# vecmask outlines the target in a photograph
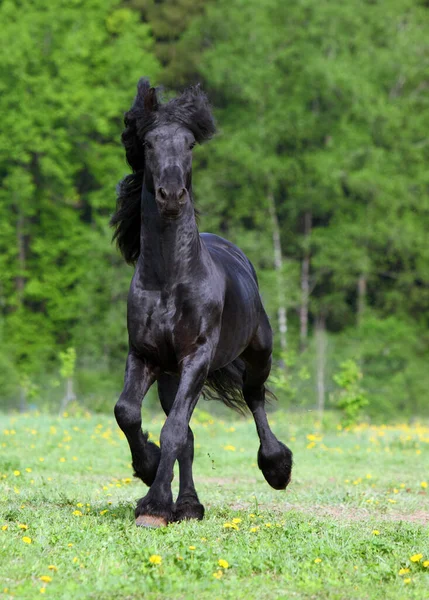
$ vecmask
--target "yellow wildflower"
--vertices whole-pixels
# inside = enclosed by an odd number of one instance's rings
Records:
[[[149,562],[152,564],[157,565],[161,564],[162,560],[162,557],[159,555],[151,555],[149,558]]]
[[[213,577],[217,579],[219,579],[223,576],[223,572],[220,570],[216,571],[218,572],[213,573]]]
[[[250,532],[255,532],[259,530],[259,526],[255,526],[255,527],[250,528]]]
[[[54,565],[49,565],[48,568],[49,570],[57,572],[55,571],[58,571],[58,567]]]
[[[420,554],[416,554],[410,557],[410,560],[413,562],[418,562],[423,558],[423,554],[419,553]]]
[[[83,503],[79,502],[75,505],[79,508],[83,507]]]
[[[105,509],[100,511],[100,515],[103,515],[107,513],[108,511],[108,509]]]
[[[223,525],[224,528],[230,528],[236,530],[238,530],[239,529],[236,523],[230,523],[228,522]]]
[[[424,567],[428,568],[429,566],[429,560],[425,560],[423,563],[423,567]]]
[[[30,537],[24,536],[22,539],[23,542],[27,544],[31,544],[32,543],[32,539]]]
[[[39,579],[44,582],[47,583],[51,582],[53,578],[48,575],[44,575],[39,578]]]
[[[1,529],[3,530],[1,531],[6,531],[8,529],[8,525],[3,525]]]
[[[317,558],[313,561],[317,564],[323,561],[322,560],[321,558],[320,558]]]
[[[237,524],[241,522],[243,520],[240,518],[233,518],[232,521],[232,523],[236,523]]]
[[[425,489],[429,486],[428,485],[426,481],[422,481],[424,482],[421,482],[421,486],[424,490]]]
[[[374,535],[380,535],[380,531],[378,530],[373,530],[372,533]]]
[[[31,473],[32,471],[32,469],[31,468],[27,468],[25,469],[27,473],[28,472]]]
[[[72,514],[76,516],[81,516],[84,514],[79,510],[74,510]]]
[[[16,476],[20,476],[20,474],[21,474],[19,470],[14,470],[13,474]]]
[[[235,446],[231,445],[227,445],[223,447],[224,450],[229,451],[236,451],[236,450]]]
[[[189,548],[192,552],[193,551],[197,548],[195,546],[191,545],[190,544]]]
[[[18,527],[23,530],[27,530],[28,528],[29,527],[25,524],[19,524]]]
[[[398,573],[401,577],[402,576],[410,572],[410,569],[408,568],[401,568]]]
[[[403,580],[405,584],[409,584],[411,582],[411,578],[407,578]]]
[[[47,588],[43,587],[39,589],[40,593],[44,594],[46,591],[46,589]]]
[[[219,567],[224,568],[222,569],[227,569],[229,567],[229,563],[225,560],[223,559],[219,559],[218,562]]]

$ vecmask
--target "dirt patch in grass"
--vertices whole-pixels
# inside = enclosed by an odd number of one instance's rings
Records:
[[[275,512],[284,517],[286,512],[297,511],[318,517],[328,517],[339,520],[358,521],[364,521],[376,518],[378,521],[411,522],[425,525],[429,525],[429,512],[425,511],[416,511],[412,513],[395,512],[385,513],[376,513],[368,511],[364,509],[340,505],[336,506],[320,505],[315,505],[311,507],[305,507],[293,504],[285,503],[281,511],[278,504],[268,504],[259,503],[257,507],[261,510],[267,510]],[[233,510],[249,510],[254,508],[254,505],[250,503],[237,503],[228,507]]]

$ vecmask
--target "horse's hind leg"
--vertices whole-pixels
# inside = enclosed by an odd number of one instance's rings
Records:
[[[178,458],[179,468],[179,494],[175,504],[174,517],[176,521],[180,521],[193,518],[201,520],[204,515],[204,507],[199,501],[193,480],[192,467],[194,455],[194,438],[192,430],[188,427],[187,443]],[[163,410],[168,415],[175,399],[179,384],[179,377],[171,375],[161,374],[158,380],[158,393]]]
[[[242,355],[246,365],[244,377],[243,394],[246,402],[253,415],[260,441],[260,447],[258,453],[258,465],[268,483],[275,489],[285,489],[290,481],[292,466],[292,453],[289,448],[279,441],[272,432],[268,423],[265,408],[265,388],[264,384],[269,375],[271,367],[272,339],[272,333],[268,320],[265,313],[255,336]]]
[[[156,378],[154,370],[143,361],[132,353],[129,353],[126,366],[124,388],[114,410],[116,419],[128,441],[132,456],[132,464],[135,472],[135,476],[140,478],[149,487],[155,479],[160,459],[160,449],[154,444],[148,441],[148,434],[141,431],[141,406],[143,398]]]

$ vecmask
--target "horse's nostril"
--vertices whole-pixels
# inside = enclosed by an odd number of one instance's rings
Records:
[[[167,197],[167,193],[166,191],[163,187],[159,187],[161,188],[158,188],[158,192],[160,196],[164,199],[168,198]]]

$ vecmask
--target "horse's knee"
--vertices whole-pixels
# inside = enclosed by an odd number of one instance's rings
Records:
[[[137,429],[141,428],[141,414],[139,409],[131,404],[122,396],[121,396],[116,404],[114,408],[114,412],[116,420],[120,428],[124,431],[130,430]]]
[[[291,450],[282,443],[278,441],[278,446],[276,449],[267,451],[266,449],[261,446],[258,452],[258,465],[266,480],[274,489],[281,490],[286,488],[290,481],[293,461],[293,456]]]
[[[162,429],[160,439],[161,447],[166,450],[172,452],[177,455],[181,454],[186,448],[189,439],[193,441],[193,434],[189,427],[179,423],[167,419]],[[189,436],[192,436],[190,439]]]

